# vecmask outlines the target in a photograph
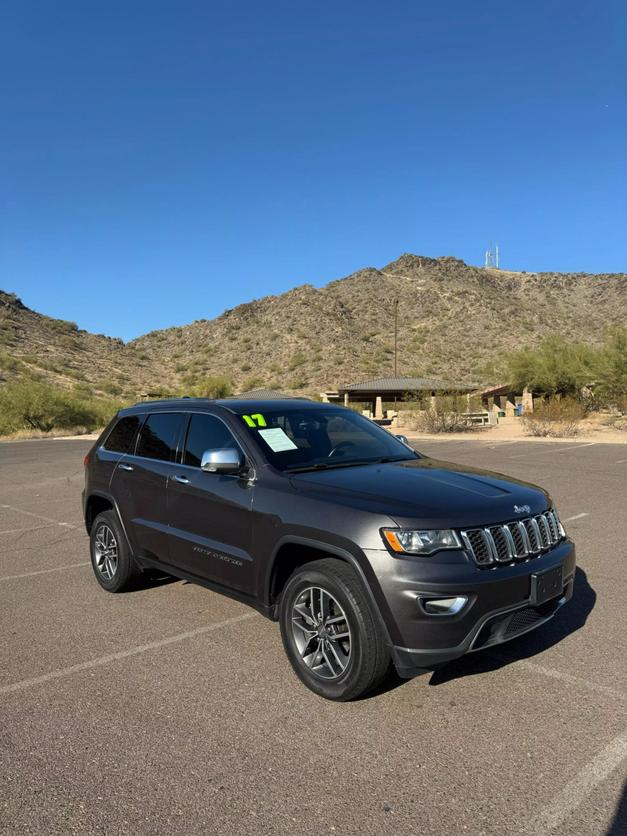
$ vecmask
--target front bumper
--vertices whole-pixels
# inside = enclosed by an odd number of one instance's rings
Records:
[[[498,644],[524,634],[546,622],[572,597],[575,577],[575,549],[573,543],[566,539],[544,554],[516,564],[480,569],[462,553],[442,553],[442,560],[391,557],[388,553],[371,552],[367,555],[378,577],[393,623],[389,631],[392,638],[392,658],[400,676],[409,677],[474,651]],[[562,565],[562,590],[555,597],[539,606],[534,605],[531,598],[531,575]],[[454,615],[427,614],[419,600],[431,597],[450,597],[463,596],[468,599],[464,607]]]

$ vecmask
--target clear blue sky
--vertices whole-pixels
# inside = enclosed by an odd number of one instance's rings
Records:
[[[215,316],[225,308],[306,282],[320,285],[367,265],[381,266],[406,251],[433,256],[451,254],[477,265],[490,241],[499,241],[503,265],[516,270],[627,271],[627,8],[624,2],[501,2],[239,2],[6,0],[0,8],[0,288],[16,292],[29,306],[95,331],[130,338],[152,329]]]

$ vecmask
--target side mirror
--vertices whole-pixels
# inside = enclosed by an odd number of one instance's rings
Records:
[[[210,450],[205,451],[202,456],[201,463],[201,469],[207,472],[225,474],[237,474],[242,470],[243,464],[243,460],[239,451],[235,449]]]

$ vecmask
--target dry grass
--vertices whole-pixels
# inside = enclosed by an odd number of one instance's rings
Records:
[[[435,404],[429,408],[418,411],[403,412],[403,425],[413,430],[431,434],[465,432],[473,429],[467,418],[463,413],[467,410],[467,403],[465,398],[451,396],[436,398]]]
[[[528,435],[539,437],[552,437],[557,438],[574,437],[582,433],[582,421],[586,413],[585,407],[580,401],[570,398],[553,398],[538,404],[533,413],[525,415],[521,419]]]
[[[0,435],[0,440],[9,441],[70,437],[72,436],[97,435],[102,431],[103,427],[94,429],[83,426],[55,429],[48,431],[43,431],[31,429],[22,429],[12,433]]]

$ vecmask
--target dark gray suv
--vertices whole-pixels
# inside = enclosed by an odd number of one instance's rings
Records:
[[[476,650],[503,642],[546,622],[573,594],[576,553],[545,490],[498,474],[428,459],[367,419],[349,409],[297,399],[267,401],[183,399],[141,403],[118,414],[85,457],[86,479],[83,504],[95,576],[103,588],[114,593],[129,588],[143,571],[156,570],[193,581],[246,602],[280,624],[284,648],[297,675],[312,690],[328,699],[349,700],[375,688],[393,665],[401,676],[409,677]]]

